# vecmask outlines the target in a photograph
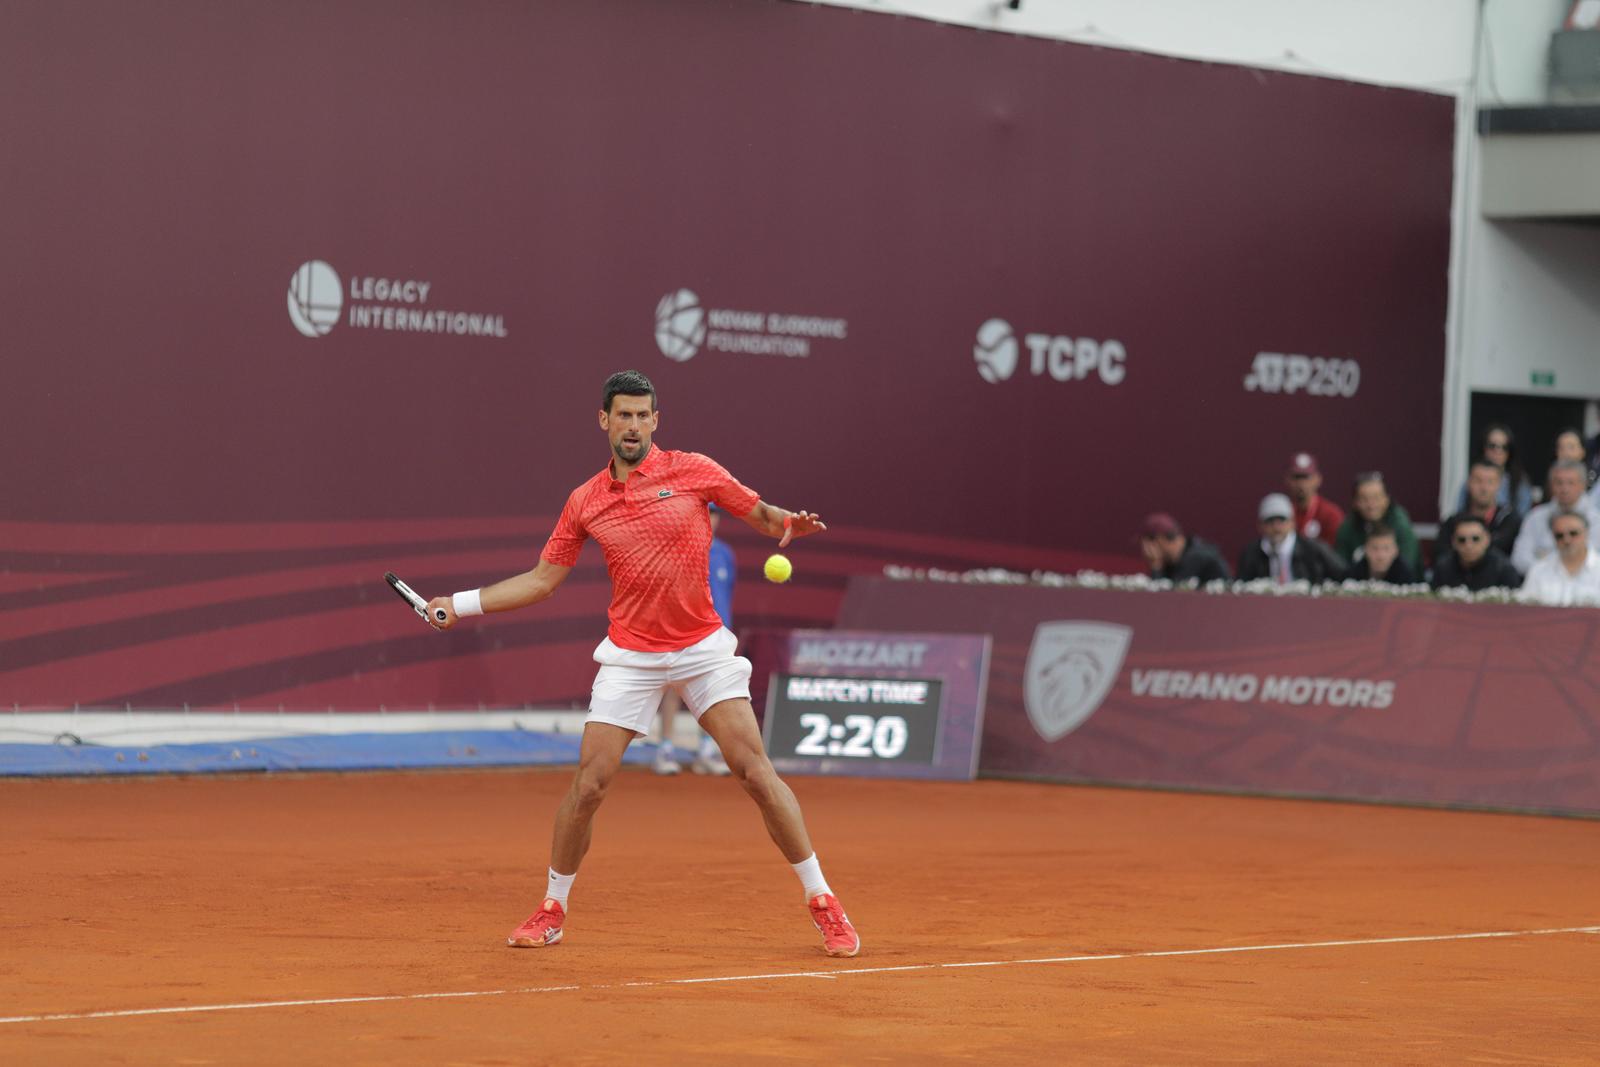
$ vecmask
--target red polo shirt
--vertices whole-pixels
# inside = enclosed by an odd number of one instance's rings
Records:
[[[1302,509],[1297,503],[1293,504],[1295,527],[1298,535],[1320,540],[1331,547],[1335,544],[1337,531],[1345,518],[1343,510],[1319,494],[1314,496],[1308,508]]]
[[[676,651],[690,646],[715,632],[722,624],[714,609],[708,585],[708,555],[711,533],[706,503],[713,502],[734,517],[745,517],[760,499],[712,459],[698,453],[666,451],[654,446],[625,482],[615,480],[611,464],[571,493],[541,557],[558,566],[575,566],[585,538],[593,537],[601,546],[613,587],[608,636],[620,648],[648,652]]]

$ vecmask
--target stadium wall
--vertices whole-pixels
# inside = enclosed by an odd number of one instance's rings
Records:
[[[983,774],[1306,796],[1600,815],[1600,614],[1590,610],[1381,598],[1248,595],[965,584],[865,578],[852,580],[840,624],[855,628],[989,632],[994,640],[980,766]]]
[[[739,531],[741,624],[831,625],[848,578],[892,563],[1058,569],[1121,566],[1139,515],[1159,505],[1231,548],[1293,449],[1313,449],[1333,473],[1382,465],[1400,500],[1436,498],[1455,108],[1442,96],[773,2],[564,4],[109,5],[70,2],[7,8],[0,38],[0,137],[5,142],[0,338],[19,459],[0,468],[7,513],[0,527],[0,702],[20,707],[371,709],[558,706],[585,698],[607,589],[593,548],[552,605],[440,637],[424,630],[379,581],[392,568],[427,594],[474,586],[532,565],[567,491],[606,462],[594,415],[603,376],[631,364],[661,388],[660,445],[708,452],[777,504],[820,510],[833,529],[796,549],[797,581],[781,590],[755,581],[763,546]]]

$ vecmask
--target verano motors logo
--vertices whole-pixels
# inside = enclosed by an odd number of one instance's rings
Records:
[[[326,336],[339,319],[343,304],[342,285],[339,276],[327,262],[314,260],[302,264],[291,278],[288,290],[288,312],[294,326],[304,335],[310,337]]]
[[[1028,351],[1028,370],[1033,377],[1049,376],[1058,381],[1087,380],[1093,373],[1105,385],[1114,386],[1122,382],[1126,375],[1127,353],[1122,343],[1115,339],[1098,340],[1086,337],[1027,333],[1021,339]],[[1020,354],[1018,340],[1009,321],[992,317],[979,328],[973,353],[980,376],[990,383],[997,384],[1010,378],[1016,371]]]

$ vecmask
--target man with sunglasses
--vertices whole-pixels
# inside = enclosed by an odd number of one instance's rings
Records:
[[[1521,598],[1530,602],[1553,606],[1581,606],[1600,607],[1600,554],[1590,544],[1590,524],[1587,516],[1578,510],[1559,510],[1550,519],[1550,532],[1556,544],[1556,551],[1533,565],[1522,588]]]
[[[1546,556],[1553,555],[1557,546],[1552,535],[1552,518],[1563,510],[1579,512],[1588,528],[1591,547],[1600,548],[1596,538],[1600,533],[1600,510],[1585,497],[1587,470],[1581,462],[1568,460],[1555,463],[1548,474],[1553,499],[1533,508],[1524,519],[1511,556],[1512,562],[1524,576],[1529,575],[1535,563]]]
[[[1452,518],[1453,526],[1448,542],[1441,535],[1439,557],[1434,569],[1431,583],[1433,588],[1463,588],[1475,593],[1490,588],[1518,588],[1522,583],[1522,578],[1503,551],[1492,543],[1492,536],[1484,519],[1474,514],[1462,514]]]
[[[1440,559],[1453,550],[1453,535],[1458,524],[1467,517],[1479,518],[1488,532],[1491,544],[1509,557],[1513,549],[1523,520],[1513,508],[1500,502],[1499,498],[1504,476],[1502,467],[1481,458],[1471,465],[1466,486],[1466,502],[1460,510],[1441,524],[1437,545]]]

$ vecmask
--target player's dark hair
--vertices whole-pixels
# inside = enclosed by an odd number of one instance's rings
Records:
[[[1459,531],[1462,526],[1472,525],[1476,525],[1483,529],[1486,534],[1489,532],[1487,522],[1479,516],[1468,514],[1461,514],[1455,521],[1455,530]]]
[[[1396,538],[1395,532],[1392,527],[1385,523],[1379,521],[1371,524],[1366,531],[1366,539],[1370,540],[1374,538],[1387,537],[1392,539]]]
[[[1473,461],[1470,465],[1470,469],[1476,469],[1481,468],[1494,471],[1497,475],[1503,478],[1507,476],[1507,473],[1501,465],[1485,458],[1480,458]]]
[[[651,400],[651,411],[656,409],[656,392],[650,380],[640,372],[631,370],[613,373],[605,382],[603,397],[602,410],[610,414],[613,398],[618,395],[635,396],[649,396]]]

